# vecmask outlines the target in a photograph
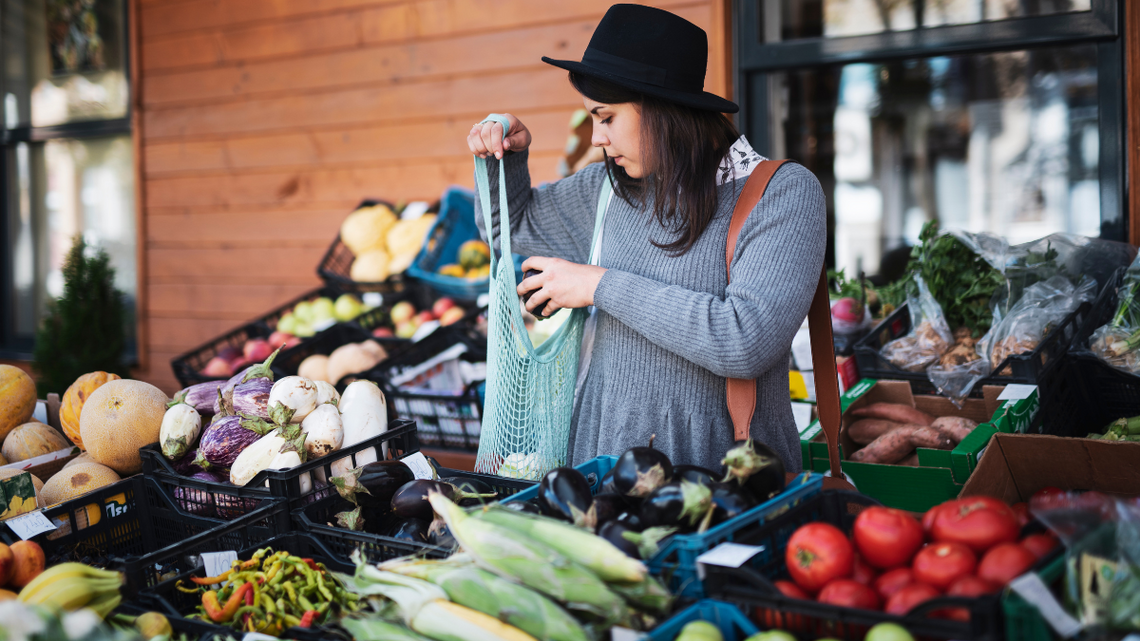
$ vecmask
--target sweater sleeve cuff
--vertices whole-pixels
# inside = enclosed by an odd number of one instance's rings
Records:
[[[631,273],[613,269],[607,269],[600,280],[594,294],[594,306],[613,315],[616,310],[623,307],[627,292],[635,291],[633,284],[638,277]]]

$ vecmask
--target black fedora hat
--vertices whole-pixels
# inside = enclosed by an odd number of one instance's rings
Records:
[[[661,9],[633,4],[612,5],[598,25],[580,62],[542,58],[544,62],[574,72],[604,80],[646,94],[698,109],[735,114],[739,109],[735,103],[703,90],[708,52],[707,35],[702,29],[682,18]]]

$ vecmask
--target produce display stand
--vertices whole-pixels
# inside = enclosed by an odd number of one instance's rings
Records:
[[[822,491],[823,475],[803,474],[795,477],[780,494],[757,506],[700,534],[676,534],[663,541],[658,553],[646,561],[650,573],[661,578],[673,594],[691,598],[705,597],[704,587],[698,575],[697,557],[722,543],[737,541],[738,532],[762,524]],[[575,467],[584,474],[591,486],[591,492],[597,494],[601,487],[603,478],[617,462],[617,456],[606,456],[593,459]],[[533,487],[515,494],[504,502],[531,500],[537,496],[538,488]]]
[[[673,641],[687,623],[700,620],[711,623],[719,629],[724,641],[742,641],[759,631],[756,626],[743,615],[735,606],[710,599],[702,599],[667,620],[654,629],[647,637],[647,641]]]
[[[377,460],[401,457],[419,450],[415,422],[398,418],[391,422],[387,431],[380,435],[350,446],[345,446],[326,456],[308,461],[299,466],[285,470],[265,470],[257,474],[244,486],[195,479],[177,473],[156,444],[139,449],[143,459],[144,474],[158,483],[167,494],[193,511],[209,514],[210,510],[228,520],[246,513],[255,508],[260,500],[271,498],[285,499],[291,509],[301,503],[314,501],[336,494],[332,485],[318,485],[318,477],[330,478],[335,475],[331,468],[333,463],[346,458],[351,460],[351,467],[357,467],[357,456],[366,451],[374,451]],[[288,514],[277,515],[276,534],[286,533],[291,530]],[[302,494],[300,478],[309,474],[314,487],[311,493]]]
[[[367,532],[354,531],[332,525],[336,512],[343,508],[339,495],[327,496],[293,511],[292,519],[297,529],[312,535],[324,543],[331,557],[342,563],[351,564],[351,554],[358,549],[368,562],[374,563],[398,556],[397,552],[410,546],[429,556],[444,558],[450,551],[424,543],[411,543]],[[535,486],[535,482],[438,467],[436,473],[441,478],[457,477],[462,479],[482,481],[488,485],[501,497],[507,497]]]
[[[1003,638],[1004,628],[1000,595],[995,594],[974,598],[940,597],[924,602],[905,616],[895,616],[883,612],[843,607],[786,597],[771,584],[772,580],[787,579],[785,556],[788,539],[800,526],[813,522],[827,522],[849,533],[858,514],[864,509],[878,503],[864,495],[847,492],[826,492],[806,498],[798,505],[757,527],[748,528],[737,533],[736,542],[763,547],[750,564],[739,568],[707,567],[706,591],[714,598],[733,604],[749,615],[759,627],[785,629],[808,638],[832,637],[846,641],[861,641],[870,627],[878,623],[891,622],[901,625],[917,638],[969,641],[996,641]],[[927,616],[946,608],[963,608],[969,613],[969,622],[963,622]],[[1053,560],[1049,558],[1036,566],[1043,567]]]
[[[843,459],[843,469],[859,491],[880,501],[887,506],[919,512],[956,497],[978,463],[978,457],[994,433],[1024,431],[1032,424],[1038,412],[1037,393],[1020,400],[998,401],[1004,387],[990,386],[978,388],[983,397],[965,399],[963,407],[959,409],[942,396],[915,394],[913,382],[865,379],[841,396],[842,422],[839,451],[853,451],[855,444],[847,437],[846,429],[851,420],[848,411],[874,402],[891,402],[912,406],[935,416],[962,416],[979,423],[978,427],[952,450],[917,449],[919,462],[917,467],[856,462]],[[817,421],[801,434],[801,445],[805,469],[823,473],[829,469],[829,449],[821,434]]]
[[[403,293],[408,285],[404,274],[396,274],[381,282],[356,282],[350,276],[351,268],[356,256],[343,242],[338,234],[318,264],[317,274],[325,283],[347,293],[357,293],[376,292],[385,295],[386,301],[390,295]],[[365,199],[353,209],[353,211],[366,207],[385,205],[394,211],[394,207],[391,203],[381,200]],[[436,211],[437,207],[432,206],[428,211]]]
[[[343,345],[371,340],[377,342],[389,353],[406,348],[411,342],[396,338],[375,338],[354,322],[346,322],[333,325],[293,347],[282,350],[271,365],[275,379],[297,375],[300,364],[308,357],[317,354],[328,356],[335,350]],[[355,379],[368,379],[362,374],[346,375],[335,385],[340,392]]]

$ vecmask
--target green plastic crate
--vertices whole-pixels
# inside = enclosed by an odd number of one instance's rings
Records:
[[[1007,641],[1052,641],[1057,638],[1052,629],[1042,617],[1038,609],[1010,589],[1003,597],[1002,603]],[[1060,555],[1038,572],[1044,583],[1051,586],[1061,579],[1065,570],[1065,555]]]

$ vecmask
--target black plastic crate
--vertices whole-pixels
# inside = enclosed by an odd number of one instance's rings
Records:
[[[168,617],[173,625],[205,638],[220,637],[240,638],[241,633],[231,628],[208,621],[185,618],[195,612],[200,603],[200,595],[179,591],[177,585],[181,581],[186,582],[190,576],[202,574],[200,553],[236,550],[239,559],[246,560],[258,549],[271,548],[275,551],[281,550],[325,564],[330,571],[353,573],[354,565],[339,563],[319,540],[305,533],[288,533],[269,538],[261,537],[249,528],[248,520],[239,520],[224,527],[188,539],[177,545],[168,547],[140,559],[138,563],[154,570],[147,575],[154,580],[139,595],[139,603]],[[335,630],[323,626],[310,629],[290,628],[283,632],[282,637],[304,641],[328,639],[337,636]]]
[[[220,378],[204,376],[201,371],[211,359],[227,348],[234,348],[240,351],[246,341],[253,338],[267,338],[275,331],[278,320],[301,302],[323,296],[335,299],[345,292],[332,287],[322,287],[310,291],[289,301],[270,312],[172,359],[171,366],[178,381],[184,387]]]
[[[418,547],[424,555],[440,558],[447,556],[451,551],[425,544],[408,543],[372,533],[348,530],[334,525],[336,513],[348,507],[337,495],[327,497],[293,511],[293,520],[299,530],[313,534],[323,542],[339,561],[349,563],[352,552],[359,550],[370,563],[393,557],[393,544]],[[498,500],[534,486],[535,482],[438,467],[436,471],[440,478],[454,477],[481,481],[492,487],[499,495]]]
[[[423,364],[457,344],[464,344],[468,349],[460,358],[471,363],[486,362],[486,337],[466,323],[440,328],[422,340],[392,353],[387,360],[364,377],[381,382],[389,405],[398,417],[415,420],[419,427],[419,439],[422,446],[426,447],[470,451],[478,451],[483,405],[481,380],[470,384],[461,393],[411,391],[393,383],[393,377],[405,370]]]
[[[371,340],[376,341],[389,353],[403,349],[408,342],[400,339],[374,338],[357,324],[351,322],[336,324],[293,347],[282,351],[274,360],[271,366],[276,379],[297,374],[300,364],[311,355],[320,354],[327,356],[343,345]],[[364,377],[360,375],[349,375],[339,380],[336,386],[341,392],[353,380]]]
[[[317,274],[324,282],[347,292],[378,292],[386,295],[402,293],[407,289],[411,281],[404,273],[392,275],[386,280],[378,283],[358,282],[352,280],[350,274],[355,255],[342,241],[339,232],[318,265]],[[355,211],[366,206],[385,205],[395,211],[395,207],[388,201],[365,199],[351,211]],[[435,203],[428,209],[428,213],[438,212],[439,204]]]
[[[414,421],[399,419],[390,422],[388,431],[376,437],[351,446],[346,446],[326,456],[308,461],[299,466],[285,470],[266,470],[259,473],[245,486],[194,479],[177,473],[156,444],[140,448],[145,474],[159,484],[164,492],[192,510],[208,514],[227,521],[237,518],[256,508],[259,501],[274,497],[287,500],[291,508],[335,493],[335,489],[324,482],[333,476],[331,464],[349,457],[353,468],[357,466],[357,456],[366,451],[373,450],[378,459],[399,458],[420,450]],[[284,533],[290,530],[288,515],[284,514],[279,520],[274,533]],[[309,473],[312,483],[312,492],[303,495],[301,491],[301,476]]]
[[[989,385],[1028,384],[1040,385],[1048,382],[1048,378],[1053,375],[1092,308],[1091,303],[1082,303],[1046,335],[1032,352],[1012,355],[1003,360],[993,373],[975,384],[970,396],[981,397],[983,387]],[[936,390],[924,371],[914,372],[897,367],[882,356],[879,351],[889,342],[906,335],[912,330],[908,304],[904,303],[856,343],[854,352],[860,377],[878,380],[908,380],[916,394],[937,394]]]
[[[785,513],[756,528],[737,532],[735,543],[763,547],[754,562],[738,569],[707,566],[706,592],[712,597],[735,605],[762,629],[776,628],[787,629],[802,638],[832,637],[849,641],[861,641],[870,627],[881,622],[898,623],[919,639],[978,641],[999,641],[1004,635],[1000,593],[974,598],[940,597],[921,604],[904,617],[875,611],[843,607],[786,597],[771,583],[776,580],[789,580],[785,562],[786,542],[799,527],[811,522],[827,522],[849,534],[859,513],[878,502],[866,496],[852,492],[827,491],[808,498]],[[968,622],[928,617],[932,613],[949,608],[961,608],[968,611],[970,618]],[[1056,553],[1037,563],[1036,569],[1047,565]]]

